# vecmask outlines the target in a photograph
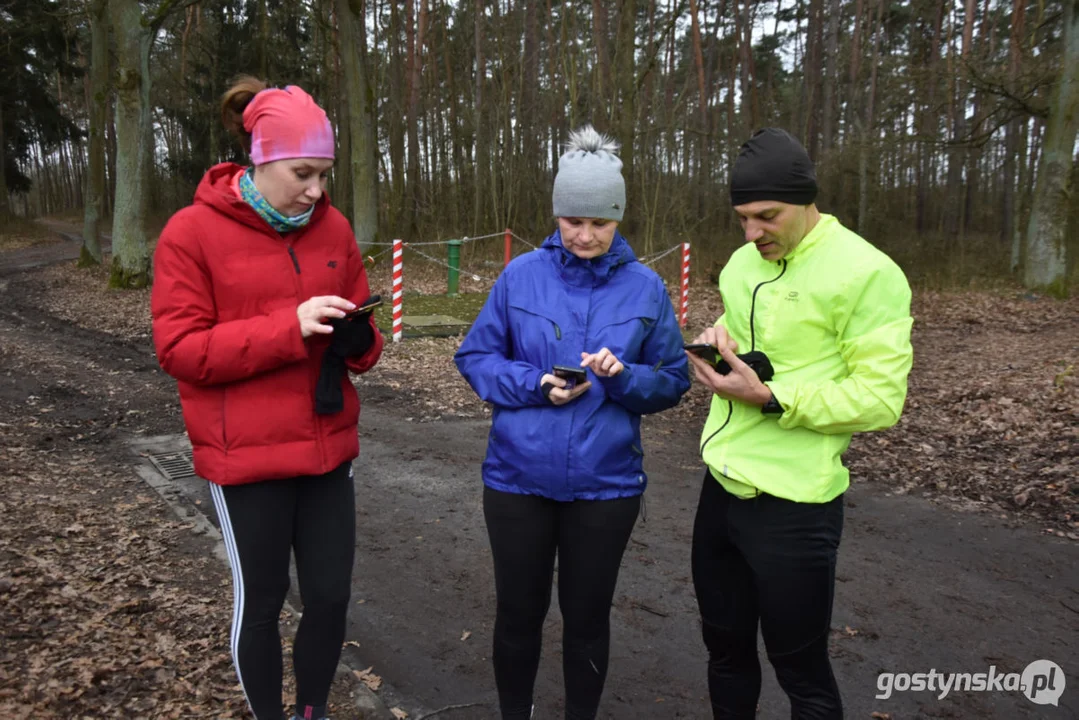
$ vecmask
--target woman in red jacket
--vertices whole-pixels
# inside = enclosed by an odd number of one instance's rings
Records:
[[[223,96],[222,119],[250,153],[252,168],[228,163],[211,167],[197,189],[194,204],[175,213],[162,233],[155,252],[152,304],[154,342],[162,368],[176,379],[197,473],[209,481],[233,573],[234,599],[231,650],[241,685],[257,720],[281,720],[282,661],[278,617],[289,586],[290,551],[294,551],[304,611],[293,646],[297,718],[322,718],[344,636],[355,544],[355,501],[351,464],[358,454],[359,399],[347,372],[362,373],[376,364],[383,343],[369,312],[346,314],[364,305],[370,289],[350,224],[323,192],[334,157],[334,134],[324,111],[298,87],[269,88],[254,78],[243,78]]]

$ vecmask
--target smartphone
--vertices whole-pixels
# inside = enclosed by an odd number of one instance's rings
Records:
[[[382,300],[380,295],[374,295],[367,300],[364,304],[349,312],[345,316],[346,319],[351,319],[372,310],[382,304]]]
[[[573,389],[577,384],[584,383],[587,379],[587,374],[585,369],[579,367],[559,365],[555,365],[552,370],[552,374],[557,377],[566,380],[566,384],[565,389]]]
[[[714,366],[718,364],[722,359],[716,347],[706,343],[684,344],[684,350],[693,354],[705,360]]]

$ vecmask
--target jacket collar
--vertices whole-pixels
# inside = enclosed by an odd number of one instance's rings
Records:
[[[801,241],[784,259],[790,260],[808,254],[820,243],[821,239],[830,234],[838,224],[838,220],[832,215],[820,213],[820,218],[813,228]]]
[[[607,253],[592,259],[582,259],[570,252],[564,247],[560,230],[557,230],[542,243],[540,250],[548,252],[550,258],[558,267],[561,276],[567,283],[575,285],[597,285],[606,283],[619,266],[638,261],[624,236],[617,232]]]

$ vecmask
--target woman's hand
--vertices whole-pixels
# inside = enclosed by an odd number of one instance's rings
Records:
[[[608,348],[604,347],[598,353],[581,353],[582,360],[580,366],[590,368],[595,375],[599,377],[613,377],[621,373],[624,369],[624,365]]]
[[[317,296],[309,299],[297,307],[297,315],[299,320],[302,337],[306,339],[315,334],[329,334],[333,332],[333,327],[322,322],[328,318],[343,318],[347,312],[353,310],[356,306],[351,302],[338,296]]]
[[[566,389],[566,380],[557,377],[551,374],[544,374],[541,378],[541,387],[549,385],[552,386],[545,394],[550,402],[556,406],[560,406],[568,403],[586,392],[591,386],[591,382],[589,381],[576,385],[573,389]]]

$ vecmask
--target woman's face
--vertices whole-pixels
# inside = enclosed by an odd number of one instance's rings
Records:
[[[609,249],[613,241],[618,225],[617,221],[600,218],[557,217],[563,245],[569,252],[582,259],[591,259],[605,254]]]
[[[291,158],[271,162],[255,167],[255,184],[266,200],[275,209],[287,217],[294,217],[302,214],[318,201],[324,191],[328,172],[333,164],[333,160],[321,158]]]

